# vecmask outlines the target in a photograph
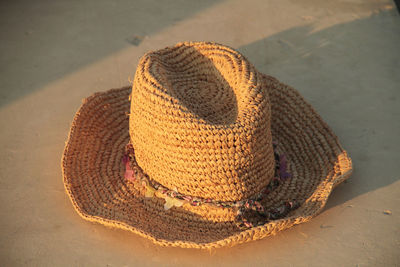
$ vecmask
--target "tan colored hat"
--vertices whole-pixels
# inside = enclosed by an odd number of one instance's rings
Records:
[[[63,156],[62,165],[65,188],[76,210],[84,219],[132,231],[160,245],[193,248],[212,248],[233,245],[262,238],[310,219],[322,210],[333,188],[351,175],[352,162],[331,130],[311,106],[292,88],[271,77],[258,72],[241,54],[231,48],[216,43],[196,43],[184,43],[145,54],[139,62],[132,87],[114,89],[88,97],[75,116]]]

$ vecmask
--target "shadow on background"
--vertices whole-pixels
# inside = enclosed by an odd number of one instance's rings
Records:
[[[399,158],[396,151],[400,151],[400,146],[393,133],[400,135],[400,111],[397,106],[400,95],[398,88],[400,77],[398,73],[400,66],[400,59],[397,47],[400,43],[399,17],[395,8],[377,13],[367,18],[333,26],[319,31],[313,29],[312,25],[295,27],[239,48],[242,53],[262,72],[275,76],[283,82],[293,86],[312,104],[337,135],[353,161],[354,171],[352,176],[345,186],[339,186],[332,194],[327,204],[328,208],[341,204],[358,196],[392,184],[400,179],[396,172]],[[399,36],[392,36],[393,29],[388,29],[388,20],[393,20],[395,29],[399,32]],[[385,131],[389,126],[392,134]]]
[[[8,53],[0,53],[0,107],[36,90],[51,82],[63,77],[83,67],[108,56],[128,46],[133,45],[137,46],[147,36],[176,23],[220,2],[211,0],[199,1],[158,1],[154,0],[98,1],[85,0],[76,2],[66,1],[4,1],[0,3],[0,28],[1,36],[0,49]]]

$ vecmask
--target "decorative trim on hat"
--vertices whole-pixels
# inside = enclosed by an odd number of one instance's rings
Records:
[[[267,195],[287,180],[291,178],[291,174],[287,170],[287,164],[286,157],[283,153],[279,153],[277,149],[277,143],[273,141],[275,164],[275,173],[274,177],[268,185],[257,195],[250,198],[238,201],[219,201],[211,199],[207,199],[185,195],[180,193],[175,189],[170,189],[151,179],[141,168],[136,162],[134,149],[131,143],[126,144],[126,151],[122,160],[125,165],[125,180],[141,185],[145,191],[145,197],[159,197],[165,199],[164,209],[167,210],[175,206],[180,207],[186,203],[193,206],[208,205],[223,208],[237,208],[237,214],[235,222],[239,228],[249,228],[262,225],[272,220],[280,219],[287,215],[291,211],[297,209],[300,204],[296,201],[287,201],[281,206],[267,209],[260,203]]]

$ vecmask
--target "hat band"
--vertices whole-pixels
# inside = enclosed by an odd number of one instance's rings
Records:
[[[237,214],[235,221],[238,227],[243,228],[247,228],[262,225],[271,220],[275,220],[283,217],[300,205],[295,201],[287,201],[281,206],[269,209],[265,209],[261,202],[267,195],[292,176],[287,171],[287,164],[285,154],[280,154],[277,150],[277,143],[274,142],[275,173],[274,177],[268,185],[257,195],[250,198],[238,201],[220,201],[212,199],[207,199],[184,195],[176,191],[176,189],[172,190],[151,179],[136,162],[134,149],[131,143],[127,143],[125,154],[122,161],[125,165],[125,180],[136,183],[145,190],[145,197],[150,198],[156,196],[165,200],[164,209],[167,210],[174,206],[179,207],[186,203],[193,206],[208,205],[223,208],[237,208]]]

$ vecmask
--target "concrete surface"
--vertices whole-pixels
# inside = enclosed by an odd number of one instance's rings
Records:
[[[0,265],[5,266],[400,266],[400,73],[400,19],[392,0],[351,0],[321,1],[313,0],[183,1],[112,1],[102,0],[56,1],[21,1],[0,2],[0,212]],[[260,241],[210,252],[158,247],[146,240],[128,232],[111,229],[84,221],[77,215],[64,191],[60,166],[60,159],[72,119],[83,98],[95,92],[126,85],[133,76],[138,59],[148,50],[161,48],[185,40],[215,41],[237,48],[247,56],[259,70],[274,76],[298,89],[314,106],[333,129],[353,159],[355,171],[350,180],[336,189],[323,212],[311,221]]]

